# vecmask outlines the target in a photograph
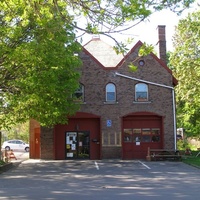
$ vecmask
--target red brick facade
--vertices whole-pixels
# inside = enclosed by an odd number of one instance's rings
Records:
[[[139,41],[121,61],[117,66],[109,67],[104,67],[97,59],[92,56],[92,52],[87,52],[87,44],[80,55],[83,63],[81,70],[81,77],[80,82],[84,87],[84,101],[79,112],[80,113],[86,113],[99,116],[99,142],[98,147],[91,147],[100,149],[100,155],[96,159],[113,158],[129,158],[125,149],[127,144],[123,142],[124,135],[123,130],[128,127],[129,129],[129,121],[126,126],[124,122],[130,118],[130,122],[132,126],[138,128],[133,119],[137,120],[141,119],[141,126],[146,127],[148,126],[142,124],[142,118],[146,119],[146,124],[150,120],[156,117],[159,118],[159,125],[161,137],[159,147],[162,148],[174,149],[175,145],[174,132],[174,125],[173,102],[172,89],[149,84],[147,84],[148,88],[148,101],[143,102],[135,101],[135,84],[139,83],[140,81],[133,80],[116,75],[115,72],[142,80],[173,87],[176,83],[172,74],[163,61],[153,54],[153,53],[136,61],[139,48],[143,44]],[[43,159],[65,159],[64,154],[60,153],[61,157],[56,157],[56,151],[64,151],[64,141],[63,144],[63,149],[57,149],[55,142],[61,143],[65,138],[64,134],[61,139],[55,139],[61,133],[54,131],[62,129],[42,129],[41,131],[41,153],[40,157]],[[116,87],[116,102],[106,102],[106,85],[109,83],[113,83]],[[147,146],[151,145],[150,143],[143,146],[138,142],[136,148],[132,151],[137,151],[140,147],[144,148],[142,153],[135,157],[134,152],[130,154],[130,158],[144,158]],[[136,72],[130,72],[128,65],[132,62],[139,68]],[[165,41],[160,43],[160,49],[166,51]],[[90,41],[96,47],[95,43],[100,41],[98,38]],[[139,65],[139,60],[143,60],[145,64],[142,66]],[[164,28],[162,25],[159,30],[160,30],[161,34]],[[31,135],[33,135],[33,129],[31,129]],[[80,123],[82,118],[78,117]],[[111,121],[111,125],[107,123]],[[153,124],[151,128],[155,128]],[[78,129],[83,129],[83,126]],[[163,51],[161,55],[163,58]]]

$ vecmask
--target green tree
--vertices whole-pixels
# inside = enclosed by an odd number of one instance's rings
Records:
[[[195,135],[199,135],[200,131],[200,11],[198,11],[188,15],[185,19],[180,20],[179,24],[178,24],[174,38],[174,43],[175,51],[171,54],[170,58],[170,62],[173,67],[175,77],[178,79],[179,83],[176,88],[177,110],[177,118],[178,126],[184,128],[186,133],[193,136]]]
[[[81,62],[77,54],[81,49],[76,40],[80,31],[83,33],[103,34],[113,38],[122,52],[125,46],[119,44],[110,34],[120,32],[128,27],[120,28],[127,22],[131,23],[130,28],[150,16],[153,12],[168,8],[178,12],[188,7],[195,0],[169,0],[167,1],[145,0],[138,1],[134,0],[112,0],[98,0],[94,1],[78,0],[0,0],[0,80],[1,84],[0,89],[0,121],[1,127],[8,128],[15,124],[24,122],[31,118],[35,119],[45,126],[51,126],[55,124],[67,122],[67,116],[74,114],[80,106],[75,104],[72,95],[78,87],[79,73],[79,69]],[[79,23],[82,19],[86,19],[83,23]]]

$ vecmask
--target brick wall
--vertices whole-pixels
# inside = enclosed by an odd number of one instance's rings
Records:
[[[41,127],[41,134],[42,132],[41,137],[41,159],[54,159],[54,142],[53,137],[54,139],[53,134],[53,128],[51,128]]]

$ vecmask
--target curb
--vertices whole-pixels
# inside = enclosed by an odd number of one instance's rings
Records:
[[[12,162],[7,163],[2,166],[0,166],[0,174],[5,172],[9,170],[19,166],[23,161],[19,161],[19,162],[12,163]]]
[[[0,167],[0,174],[7,171],[13,167],[14,166],[13,163],[6,163],[5,165],[1,166]]]

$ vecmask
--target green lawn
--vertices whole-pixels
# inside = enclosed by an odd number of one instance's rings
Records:
[[[198,167],[200,168],[200,154],[197,158],[196,156],[198,152],[199,151],[192,151],[192,155],[184,156],[183,154],[182,160],[184,163],[189,164],[193,166]]]

